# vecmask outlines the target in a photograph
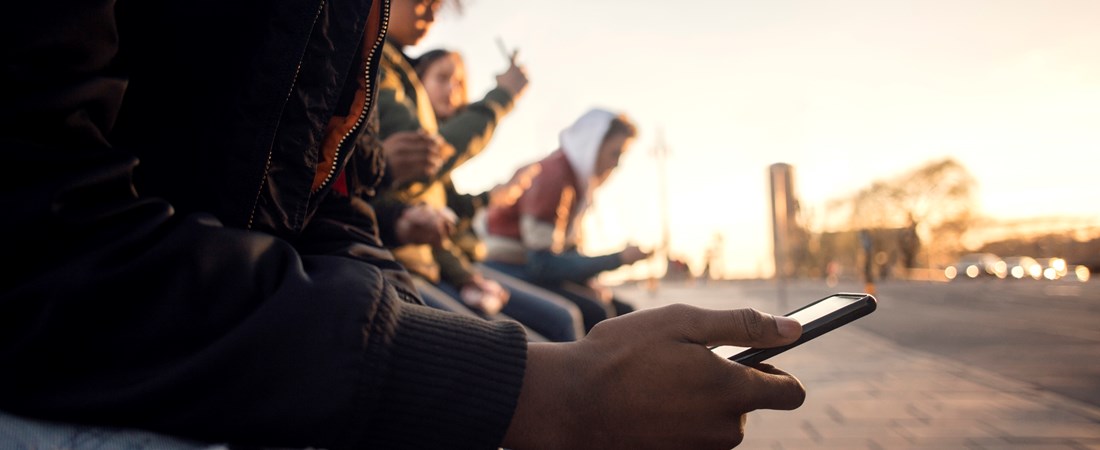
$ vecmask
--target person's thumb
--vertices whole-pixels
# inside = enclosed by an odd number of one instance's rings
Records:
[[[687,339],[707,346],[726,345],[763,348],[785,345],[793,342],[801,335],[802,327],[796,320],[786,317],[770,315],[750,308],[731,310],[707,310],[696,308],[689,321],[692,325],[689,329]]]

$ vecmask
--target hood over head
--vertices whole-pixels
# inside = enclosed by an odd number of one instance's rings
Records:
[[[595,169],[599,148],[610,127],[611,122],[619,115],[606,109],[593,108],[580,117],[569,127],[563,130],[559,136],[560,146],[576,176],[582,190],[580,197],[585,199],[589,194],[589,186],[595,176]]]

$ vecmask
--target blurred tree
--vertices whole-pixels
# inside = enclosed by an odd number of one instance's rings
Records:
[[[933,247],[942,254],[957,252],[961,247],[961,238],[974,218],[976,181],[966,168],[952,158],[946,158],[929,163],[890,179],[878,180],[851,196],[830,203],[835,207],[846,207],[850,212],[850,226],[854,229],[888,229],[905,230],[905,241],[900,243],[907,265],[914,265],[920,241],[915,239],[919,230],[925,230],[926,253]]]

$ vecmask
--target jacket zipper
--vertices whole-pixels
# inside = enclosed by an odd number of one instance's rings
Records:
[[[364,105],[360,112],[356,122],[341,138],[337,145],[333,160],[333,164],[324,180],[314,192],[315,193],[329,185],[336,173],[345,144],[349,138],[359,130],[366,118],[373,104],[373,86],[370,74],[372,63],[378,50],[384,43],[388,27],[389,12],[390,4],[389,0],[382,0],[382,19],[381,29],[364,62]]]
[[[273,157],[273,151],[274,142],[269,146],[269,150],[265,164],[263,175],[260,181],[250,214],[247,222],[246,229],[252,229],[263,188],[269,175]],[[288,102],[293,93],[304,60],[305,54],[308,49],[308,44],[299,56],[291,84],[284,99],[284,105]],[[322,13],[325,0],[321,0],[318,5],[315,15],[310,28],[310,36]]]

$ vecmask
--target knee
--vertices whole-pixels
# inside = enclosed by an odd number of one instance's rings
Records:
[[[568,317],[566,317],[570,324],[575,325],[583,324],[583,315],[579,307],[575,305],[570,303],[570,304],[559,305],[564,314]]]
[[[579,308],[574,305],[570,304],[568,305],[557,305],[555,313],[555,318],[556,328],[560,330],[561,341],[575,341],[584,334],[584,318]]]

